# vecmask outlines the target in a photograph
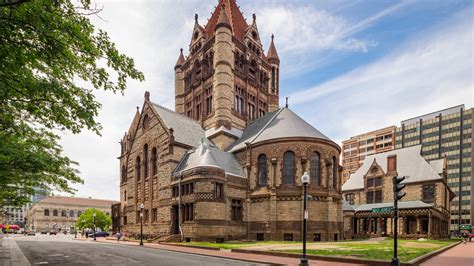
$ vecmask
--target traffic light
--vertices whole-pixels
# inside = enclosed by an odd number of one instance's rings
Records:
[[[393,184],[394,200],[397,201],[402,199],[406,194],[406,192],[402,191],[405,188],[405,184],[401,184],[402,181],[407,177],[403,176],[402,177],[394,176],[393,178]]]

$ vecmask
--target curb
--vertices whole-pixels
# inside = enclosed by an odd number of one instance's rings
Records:
[[[370,265],[379,266],[377,265],[386,266],[384,265],[390,266],[390,261],[378,260],[371,260],[346,257],[322,256],[316,255],[307,255],[308,260],[315,260],[333,262],[337,262],[354,264],[363,265]],[[247,250],[243,249],[231,249],[231,252],[265,255],[281,257],[297,258],[301,258],[301,254],[292,253],[288,253],[268,251]],[[401,263],[401,265],[408,265],[404,263]]]
[[[210,250],[219,251],[222,249],[215,247],[209,247],[199,246],[185,245],[172,243],[168,243],[160,242],[159,245],[164,245],[180,247],[192,248],[199,249]]]
[[[418,265],[430,259],[435,256],[448,250],[462,243],[462,241],[459,241],[437,250],[431,252],[416,258],[408,262],[411,265]]]

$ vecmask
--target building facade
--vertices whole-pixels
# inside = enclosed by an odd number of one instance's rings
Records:
[[[342,187],[345,200],[344,209],[344,233],[347,238],[358,238],[388,236],[393,234],[393,176],[403,176],[407,178],[401,183],[406,185],[403,190],[407,194],[399,203],[399,235],[404,238],[418,238],[422,237],[439,238],[449,238],[449,225],[451,201],[455,196],[447,183],[446,159],[427,161],[421,156],[422,147],[419,145],[376,154],[366,157],[362,165]]]
[[[130,127],[121,141],[120,167],[121,215],[121,227],[127,235],[138,236],[141,222],[147,238],[163,241],[169,240],[218,241],[237,239],[268,240],[301,240],[301,218],[303,214],[301,177],[306,170],[311,176],[308,229],[315,241],[336,240],[342,238],[342,199],[339,161],[340,147],[289,109],[279,107],[279,60],[273,38],[266,55],[263,50],[254,14],[251,25],[247,23],[234,0],[220,0],[206,26],[200,26],[197,14],[188,57],[180,52],[175,68],[175,112],[150,101],[150,93],[146,92],[142,108],[136,112]]]
[[[401,121],[400,127],[393,126],[352,137],[348,140],[343,141],[343,183],[359,168],[365,156],[361,151],[379,152],[377,146],[383,151],[403,148],[422,144],[421,155],[428,161],[447,158],[447,172],[448,184],[457,196],[453,201],[451,211],[450,231],[457,231],[459,224],[472,224],[474,217],[473,209],[474,203],[471,199],[471,192],[474,187],[472,170],[473,152],[473,133],[472,126],[474,113],[472,108],[467,110],[464,105],[460,105]],[[364,148],[361,144],[367,143],[371,139],[370,143],[374,143],[378,140],[386,143],[380,143],[371,148]]]
[[[0,219],[5,224],[15,224],[21,226],[19,227],[24,227],[27,223],[27,215],[29,210],[34,203],[46,197],[43,192],[41,194],[38,190],[36,195],[31,196],[30,200],[31,201],[19,207],[15,206],[10,206],[8,205],[3,207],[3,219]]]
[[[429,161],[447,157],[447,178],[448,184],[457,196],[452,202],[451,215],[451,231],[457,231],[460,224],[472,224],[474,220],[474,214],[472,211],[474,207],[474,203],[471,199],[471,192],[473,188],[473,176],[472,171],[473,151],[473,132],[472,128],[474,114],[473,109],[466,109],[464,105],[457,106],[409,119],[402,121],[401,126],[396,129],[396,148],[410,147],[416,145],[422,145],[421,153],[424,158]]]
[[[59,231],[69,231],[74,229],[76,221],[85,210],[91,208],[95,208],[101,210],[107,215],[111,215],[111,205],[118,202],[114,201],[86,198],[66,197],[60,196],[52,196],[41,200],[33,204],[31,208],[28,212],[27,225],[30,230],[34,230],[38,232],[48,232],[52,230]]]
[[[395,126],[391,126],[385,128],[354,136],[349,139],[342,142],[342,158],[343,176],[342,174],[343,183],[347,181],[350,175],[358,170],[367,155],[368,156],[377,153],[393,150],[395,147]]]

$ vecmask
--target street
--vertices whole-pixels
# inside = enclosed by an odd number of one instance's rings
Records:
[[[254,263],[213,257],[153,249],[144,247],[114,244],[110,243],[96,243],[89,241],[84,241],[74,240],[72,235],[59,235],[55,236],[45,235],[38,235],[34,236],[16,236],[9,239],[3,239],[3,241],[14,240],[24,255],[31,265],[138,265],[260,265]]]

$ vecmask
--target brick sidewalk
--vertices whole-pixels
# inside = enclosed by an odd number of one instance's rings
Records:
[[[221,251],[209,250],[194,248],[165,245],[158,244],[152,243],[145,243],[144,246],[148,248],[153,248],[163,250],[186,253],[217,257],[247,261],[252,262],[285,265],[299,265],[300,261],[299,259],[265,255],[254,254],[238,253],[230,252],[230,250],[226,251],[222,250]],[[355,265],[353,264],[341,263],[333,262],[310,260],[309,263],[310,265],[331,266],[336,266]],[[117,244],[117,241],[111,240],[107,240],[103,238],[97,238],[97,242],[108,243],[113,243]],[[139,243],[124,241],[120,241],[120,244],[139,246]],[[92,241],[90,238],[86,240],[84,237],[79,240]]]
[[[425,266],[432,265],[440,265],[447,266],[445,265],[458,266],[474,266],[474,242],[467,242],[467,244],[460,244],[442,253],[441,253],[434,257],[421,264]]]

